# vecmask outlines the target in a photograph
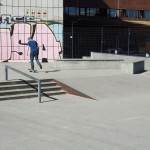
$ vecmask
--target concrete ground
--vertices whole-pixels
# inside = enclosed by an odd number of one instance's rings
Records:
[[[54,78],[96,99],[93,100],[67,94],[66,95],[54,96],[57,100],[54,100],[46,97],[42,97],[42,103],[38,103],[38,99],[36,98],[20,100],[16,100],[0,101],[0,150],[68,150],[150,150],[150,71],[140,74],[132,75],[124,74],[118,69],[78,70],[59,70],[52,68],[50,64],[43,64],[43,69],[41,70],[36,66],[38,73],[32,73],[28,72],[28,68],[30,68],[30,64],[26,63],[7,63],[7,64],[23,71],[40,79],[45,78]],[[9,79],[24,79],[26,78],[10,70],[9,71]],[[0,63],[0,81],[5,80],[4,67],[5,63]]]

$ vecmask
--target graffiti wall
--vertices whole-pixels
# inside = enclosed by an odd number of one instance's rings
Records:
[[[63,41],[62,35],[63,25],[63,0],[0,0],[0,62],[8,62],[6,61],[13,62],[29,62],[29,56],[30,50],[28,46],[18,44],[19,39],[23,43],[27,43],[27,37],[31,37],[38,42],[39,50],[39,58],[40,60],[49,62],[55,59],[60,59],[60,55],[62,51]]]

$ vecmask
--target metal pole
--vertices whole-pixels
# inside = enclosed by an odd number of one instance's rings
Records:
[[[130,48],[130,28],[128,28],[128,54],[129,56]]]
[[[74,45],[74,24],[78,22],[80,19],[74,22],[72,22],[72,59],[73,57]]]
[[[8,80],[8,69],[6,65],[5,68],[5,80]]]
[[[5,65],[5,80],[8,80],[8,69],[10,69],[18,73],[30,78],[38,82],[38,95],[39,103],[41,103],[41,80],[38,79],[33,77],[18,70],[12,67]]]
[[[39,79],[38,84],[38,95],[39,103],[41,103],[41,81]]]
[[[101,27],[101,54],[103,51],[103,27]]]
[[[120,0],[118,0],[117,3],[117,17],[120,17],[119,12],[120,4]]]
[[[73,23],[75,22],[72,22],[72,59],[73,57],[73,37],[74,39],[73,30]]]

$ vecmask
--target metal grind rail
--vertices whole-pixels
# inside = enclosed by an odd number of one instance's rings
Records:
[[[7,65],[5,65],[5,80],[8,80],[8,69],[12,70],[16,72],[29,78],[35,80],[38,84],[38,99],[40,104],[41,102],[41,80],[33,77],[16,69]]]

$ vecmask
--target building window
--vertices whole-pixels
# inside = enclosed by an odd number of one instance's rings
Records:
[[[128,17],[129,18],[137,18],[138,16],[138,11],[136,10],[126,10],[126,14]]]
[[[144,18],[150,18],[150,11],[146,10],[144,12]]]
[[[119,17],[123,18],[128,17],[126,10],[122,9],[124,10],[120,10],[119,13]]]
[[[106,17],[107,17],[107,9],[103,8],[101,8],[100,11],[101,16]]]
[[[79,13],[80,16],[86,16],[87,14],[86,10],[88,9],[84,8],[80,8]]]
[[[72,7],[64,7],[64,13],[65,15],[76,16],[93,16],[106,17],[110,17],[115,18],[113,17],[126,18],[150,18],[150,10],[134,10],[118,9],[114,9],[98,8],[90,8],[82,7],[84,8]]]
[[[87,16],[95,16],[96,12],[96,8],[87,8]]]
[[[69,7],[69,11],[68,14],[72,16],[75,16],[76,14],[76,8],[74,7]]]
[[[96,10],[95,16],[100,16],[100,9],[98,7]]]
[[[64,14],[73,16],[78,15],[79,15],[79,8],[77,7],[64,7]]]
[[[144,10],[138,10],[138,18],[142,19],[143,17],[144,19]]]
[[[69,14],[69,10],[68,7],[64,7],[64,14],[68,14],[67,15]]]
[[[117,17],[117,10],[115,9],[110,9],[110,10],[109,14],[110,12],[110,17]]]
[[[79,16],[79,9],[80,8],[76,7],[76,15]]]
[[[139,10],[139,14],[138,17],[140,18],[144,18],[144,10]]]

